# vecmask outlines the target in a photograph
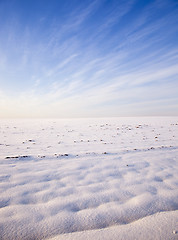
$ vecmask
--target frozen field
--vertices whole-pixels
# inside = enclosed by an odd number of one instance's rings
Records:
[[[52,120],[0,120],[0,239],[16,240],[23,239],[114,239],[178,239],[178,117],[158,118],[121,118],[99,119]]]

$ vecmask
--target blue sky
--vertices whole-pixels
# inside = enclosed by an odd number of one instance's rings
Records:
[[[62,117],[92,117],[137,116],[167,116],[178,115],[178,0],[132,0],[128,1],[124,0],[52,0],[0,0],[0,118],[23,117],[49,118]]]

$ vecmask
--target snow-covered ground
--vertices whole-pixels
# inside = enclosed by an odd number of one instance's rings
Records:
[[[178,117],[150,118],[139,118],[82,119],[60,120],[0,120],[0,239],[85,239],[178,239],[178,125]]]

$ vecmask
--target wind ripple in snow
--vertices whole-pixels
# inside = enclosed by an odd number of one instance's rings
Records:
[[[19,121],[13,122],[1,122],[1,152],[0,161],[1,165],[0,174],[0,239],[40,239],[50,237],[54,235],[86,230],[103,228],[118,224],[127,224],[156,212],[178,210],[178,179],[177,175],[178,169],[178,157],[177,138],[178,129],[176,117],[170,120],[162,119],[162,124],[153,119],[129,119],[123,123],[119,119],[95,120],[84,120],[79,123],[70,121],[66,124],[65,122],[48,120],[43,122],[28,121],[24,123]],[[16,130],[25,134],[13,135],[11,131],[16,125]],[[49,126],[53,126],[53,132],[51,133]],[[7,132],[3,131],[8,126]]]

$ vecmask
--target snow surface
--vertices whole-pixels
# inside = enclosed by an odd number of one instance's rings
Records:
[[[143,218],[129,224],[113,226],[106,228],[94,230],[70,233],[57,236],[53,238],[50,238],[50,240],[91,240],[95,239],[100,240],[134,240],[132,239],[141,240],[155,240],[159,239],[160,240],[164,239],[169,240],[174,240],[178,239],[178,232],[175,230],[171,231],[178,226],[178,211],[170,211],[166,212],[157,213],[153,215]]]
[[[55,237],[54,239],[131,239],[131,235],[136,239],[177,239],[178,205],[178,117],[152,118],[126,118],[54,120],[0,120],[0,239],[43,239]]]

